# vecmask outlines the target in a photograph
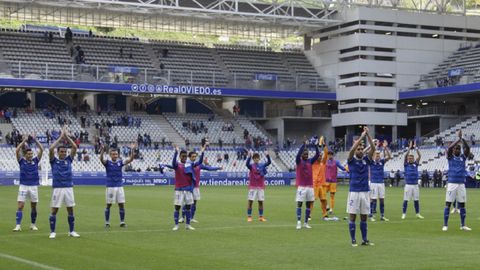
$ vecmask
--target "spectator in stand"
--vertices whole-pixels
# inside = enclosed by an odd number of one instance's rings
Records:
[[[83,153],[83,161],[86,162],[90,161],[90,158],[88,153],[85,148],[82,153]]]
[[[429,184],[430,178],[429,174],[427,170],[423,170],[421,177],[421,186],[424,187],[429,187]]]
[[[66,29],[65,36],[65,40],[66,44],[68,44],[72,42],[73,40],[73,34],[70,28],[68,26]]]
[[[51,43],[53,42],[53,34],[54,33],[50,32],[48,34],[48,42]]]
[[[400,170],[397,170],[395,174],[395,182],[396,180],[395,186],[398,187],[401,179],[401,175]]]
[[[7,123],[11,123],[12,112],[7,109],[9,108],[7,108],[4,113],[4,117]]]
[[[185,139],[185,145],[187,149],[189,149],[190,143],[189,139],[187,139],[189,138]]]
[[[77,161],[81,161],[82,159],[82,152],[81,151],[77,151]]]
[[[246,129],[244,129],[243,136],[244,134],[244,139],[247,139],[249,135],[249,131]]]
[[[471,144],[473,147],[475,144],[475,134],[473,134],[470,136]]]
[[[392,169],[389,174],[390,186],[391,187],[393,187],[395,182],[395,173],[393,169]]]
[[[222,155],[221,154],[217,154],[217,163],[221,163],[223,159],[222,160]]]
[[[252,141],[250,137],[251,136],[248,136],[245,141],[245,145],[246,149],[251,149],[252,147]]]
[[[89,31],[88,35],[90,38],[93,37],[93,33],[91,29],[89,29]]]
[[[75,141],[74,141],[78,149],[78,147],[79,147],[81,142],[79,137],[76,137]]]
[[[234,116],[237,116],[237,105],[234,105],[232,111]]]
[[[219,147],[221,150],[223,147],[223,141],[220,137],[218,141]]]
[[[133,59],[133,50],[130,46],[129,53],[129,58],[132,59]]]
[[[225,152],[224,157],[225,162],[227,162],[228,164],[229,160],[229,155],[230,154],[226,153]]]
[[[122,47],[124,46],[120,47],[119,53],[119,57],[122,58],[123,58],[124,54],[124,47]]]
[[[165,148],[166,142],[166,138],[164,137],[163,136],[161,142],[162,148]],[[203,144],[202,145],[203,147]]]
[[[168,54],[169,50],[167,49],[162,49],[161,54],[162,52],[162,57],[165,58],[169,55]]]

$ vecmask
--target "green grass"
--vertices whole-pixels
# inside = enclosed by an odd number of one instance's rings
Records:
[[[295,191],[293,187],[268,187],[266,191],[266,223],[255,222],[247,224],[245,214],[247,191],[245,187],[202,187],[202,199],[199,203],[197,218],[201,222],[195,225],[197,231],[172,231],[173,187],[126,187],[128,229],[118,228],[118,210],[114,207],[111,216],[112,228],[107,232],[103,227],[104,187],[75,187],[76,205],[76,230],[81,234],[81,238],[73,239],[66,236],[68,229],[65,209],[61,210],[57,219],[57,239],[48,240],[48,224],[49,204],[51,189],[46,187],[40,189],[38,232],[29,231],[29,206],[25,211],[22,232],[13,233],[16,204],[17,187],[0,187],[0,269],[36,269],[32,266],[2,257],[1,254],[7,254],[53,267],[68,269],[289,269],[477,269],[480,262],[477,251],[480,228],[480,210],[476,207],[480,202],[480,190],[469,190],[467,225],[473,228],[472,232],[459,231],[459,214],[452,215],[449,232],[442,232],[444,189],[421,189],[421,211],[426,220],[414,219],[413,203],[410,203],[406,220],[401,221],[402,188],[387,188],[386,214],[390,222],[369,222],[369,237],[376,245],[372,247],[351,247],[346,221],[326,222],[320,221],[320,208],[315,208],[311,230],[295,230]],[[345,186],[338,190],[336,209],[338,216],[344,217],[347,190]],[[361,239],[359,230],[357,225],[357,238]]]

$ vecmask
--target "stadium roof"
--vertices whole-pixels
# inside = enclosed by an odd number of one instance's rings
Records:
[[[467,14],[467,5],[476,5],[476,0],[0,0],[0,14],[5,19],[9,18],[26,21],[51,22],[63,24],[76,24],[90,26],[113,27],[121,27],[158,30],[172,32],[186,32],[221,35],[232,35],[248,37],[284,37],[319,29],[333,23],[339,23],[342,16],[334,16],[344,9],[353,6],[383,7],[397,9],[409,9],[441,13],[447,13],[451,12]]]

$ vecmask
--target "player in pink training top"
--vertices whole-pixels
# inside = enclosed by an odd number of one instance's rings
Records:
[[[338,160],[334,159],[334,155],[333,151],[329,150],[328,153],[328,159],[326,163],[326,188],[325,192],[331,193],[330,194],[330,207],[329,214],[333,216],[333,211],[335,203],[335,196],[337,188],[337,172],[338,172],[337,168],[343,171],[347,171],[345,167],[342,166]]]
[[[308,140],[299,148],[296,158],[296,181],[297,189],[296,198],[297,206],[296,210],[297,218],[297,224],[296,229],[301,229],[302,225],[301,222],[301,215],[302,205],[304,201],[306,204],[304,228],[310,229],[311,228],[308,224],[308,220],[310,216],[311,208],[315,199],[314,196],[313,184],[312,165],[320,156],[320,152],[318,144],[315,145],[315,156],[309,159],[309,153],[307,148]]]
[[[265,154],[267,159],[267,163],[260,163],[260,155],[257,153],[253,153],[250,150],[246,163],[246,165],[249,170],[249,186],[247,216],[247,221],[252,223],[252,205],[254,200],[258,200],[259,221],[263,222],[267,221],[266,220],[263,215],[263,204],[264,198],[265,180],[265,176],[267,172],[266,168],[271,164],[271,159],[268,153],[266,151]],[[253,164],[251,163],[251,159],[253,159]]]

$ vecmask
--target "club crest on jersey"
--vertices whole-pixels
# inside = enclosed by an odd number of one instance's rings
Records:
[[[362,160],[363,165],[366,165],[366,161],[364,160]]]

